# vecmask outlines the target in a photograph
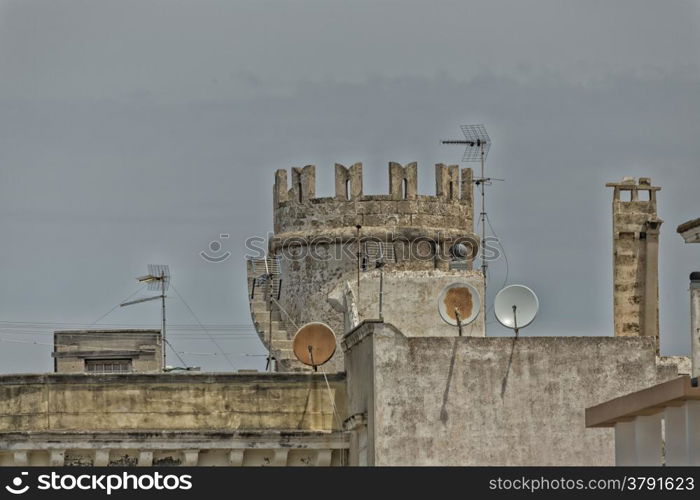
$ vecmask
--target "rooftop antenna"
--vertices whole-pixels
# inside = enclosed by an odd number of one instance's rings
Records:
[[[264,258],[265,268],[265,273],[255,278],[255,280],[260,280],[260,283],[267,283],[267,291],[268,319],[269,342],[268,354],[266,360],[265,371],[273,371],[273,361],[277,361],[272,352],[273,332],[272,327],[273,319],[273,311],[272,304],[274,299],[273,295],[274,293],[275,283],[273,270],[270,265],[274,257],[270,257],[268,253]],[[281,293],[281,279],[278,283],[277,295],[279,300],[279,293]],[[251,298],[254,296],[255,287],[254,283]]]
[[[296,358],[302,363],[312,367],[316,372],[318,366],[322,365],[332,358],[336,349],[336,337],[333,331],[328,325],[318,322],[310,322],[301,327],[294,336],[292,347]]]
[[[357,250],[357,306],[359,311],[360,303],[360,277],[362,264],[361,263],[362,259],[361,238],[361,234],[360,232],[362,227],[359,223],[354,227],[356,228]]]
[[[465,140],[442,140],[440,144],[449,145],[465,145],[466,148],[461,162],[480,162],[481,170],[481,176],[472,180],[480,188],[481,200],[481,211],[480,215],[482,232],[481,243],[481,267],[484,280],[484,293],[486,292],[487,276],[487,271],[488,265],[485,258],[485,231],[486,221],[485,198],[485,185],[491,185],[493,180],[502,181],[505,179],[500,179],[485,177],[485,160],[491,145],[491,141],[484,125],[479,124],[477,125],[462,125],[461,129],[465,137]]]
[[[162,302],[162,323],[161,336],[162,360],[163,370],[166,366],[166,322],[165,293],[169,286],[171,278],[168,265],[164,265],[148,264],[148,274],[137,278],[139,282],[147,283],[147,289],[153,291],[158,290],[162,293],[159,295],[138,299],[121,303],[121,307],[148,301],[155,300],[160,298]]]
[[[438,310],[440,315],[445,322],[453,326],[457,326],[460,338],[462,335],[462,327],[473,322],[477,317],[481,308],[481,303],[477,289],[471,284],[464,282],[457,282],[444,287],[440,293],[438,299]]]

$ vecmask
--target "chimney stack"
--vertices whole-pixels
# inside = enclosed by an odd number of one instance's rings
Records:
[[[691,330],[692,368],[692,377],[698,377],[700,374],[700,272],[695,271],[690,274],[690,299],[691,311],[690,326]]]
[[[649,178],[641,177],[637,182],[634,177],[624,177],[621,182],[605,184],[613,189],[613,274],[614,296],[614,324],[616,336],[646,336],[658,338],[659,334],[658,299],[658,272],[659,230],[663,221],[657,217],[656,202],[656,194],[660,187],[653,186]]]

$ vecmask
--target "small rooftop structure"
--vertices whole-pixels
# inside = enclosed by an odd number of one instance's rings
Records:
[[[52,354],[54,361],[54,373],[133,373],[159,372],[163,370],[162,359],[162,346],[161,331],[156,329],[108,329],[106,330],[66,330],[54,332],[54,350]]]

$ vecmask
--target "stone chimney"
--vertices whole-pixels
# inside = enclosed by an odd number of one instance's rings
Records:
[[[616,336],[652,336],[658,338],[659,334],[658,299],[658,254],[659,230],[663,221],[657,217],[656,204],[656,192],[662,188],[652,186],[650,178],[640,178],[638,184],[633,177],[626,177],[619,183],[609,183],[605,186],[614,188],[613,199],[613,273],[614,295],[614,323]]]
[[[700,272],[692,272],[690,275],[690,294],[691,316],[690,320],[691,338],[691,345],[692,353],[691,357],[692,365],[692,377],[698,377],[700,374]]]

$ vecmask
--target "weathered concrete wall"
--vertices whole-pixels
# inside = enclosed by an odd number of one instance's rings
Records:
[[[0,375],[0,464],[21,466],[44,465],[341,465],[346,462],[349,435],[340,429],[346,410],[344,374],[328,375],[329,390],[322,374],[136,374],[120,375],[49,374],[45,375]]]
[[[383,313],[384,321],[392,324],[408,336],[458,336],[458,328],[443,322],[438,310],[438,301],[440,293],[445,286],[458,282],[465,282],[474,286],[483,300],[483,275],[478,271],[433,271],[399,271],[384,274],[384,292]],[[379,318],[379,297],[380,275],[379,271],[361,273],[360,285],[361,293],[358,310],[360,320]],[[480,313],[473,322],[463,327],[463,336],[484,336],[484,303],[481,299]],[[350,281],[354,292],[357,288],[355,281]]]
[[[585,429],[584,411],[587,407],[677,376],[677,369],[674,365],[656,366],[656,339],[637,337],[523,337],[514,342],[512,338],[463,338],[406,337],[391,325],[379,323],[362,324],[344,338],[350,412],[366,411],[373,414],[372,444],[369,448],[377,465],[614,465],[614,440],[610,429]],[[373,398],[353,383],[368,366],[372,366]]]
[[[347,394],[347,418],[344,424],[345,429],[351,432],[350,460],[349,464],[354,466],[375,465],[374,441],[375,419],[374,413],[375,405],[375,387],[373,342],[364,340],[364,336],[372,334],[373,328],[361,327],[352,332],[352,351],[347,353],[346,336],[343,340],[343,349],[345,353],[345,362],[348,363],[348,357],[353,361],[348,366],[346,383],[348,388],[353,388]],[[369,325],[372,321],[363,323]],[[377,322],[377,326],[383,324]]]
[[[258,430],[263,429],[286,430],[329,430],[341,428],[334,414],[327,387],[321,374],[262,374],[177,374],[74,375],[68,374],[25,375],[0,375],[0,431],[80,430],[151,429],[219,429]],[[333,399],[340,415],[345,413],[344,374],[328,375]]]
[[[59,373],[84,373],[86,369],[86,360],[103,359],[132,359],[132,370],[137,373],[154,372],[162,371],[161,330],[125,329],[119,330],[67,330],[54,332],[54,346],[55,371]]]

